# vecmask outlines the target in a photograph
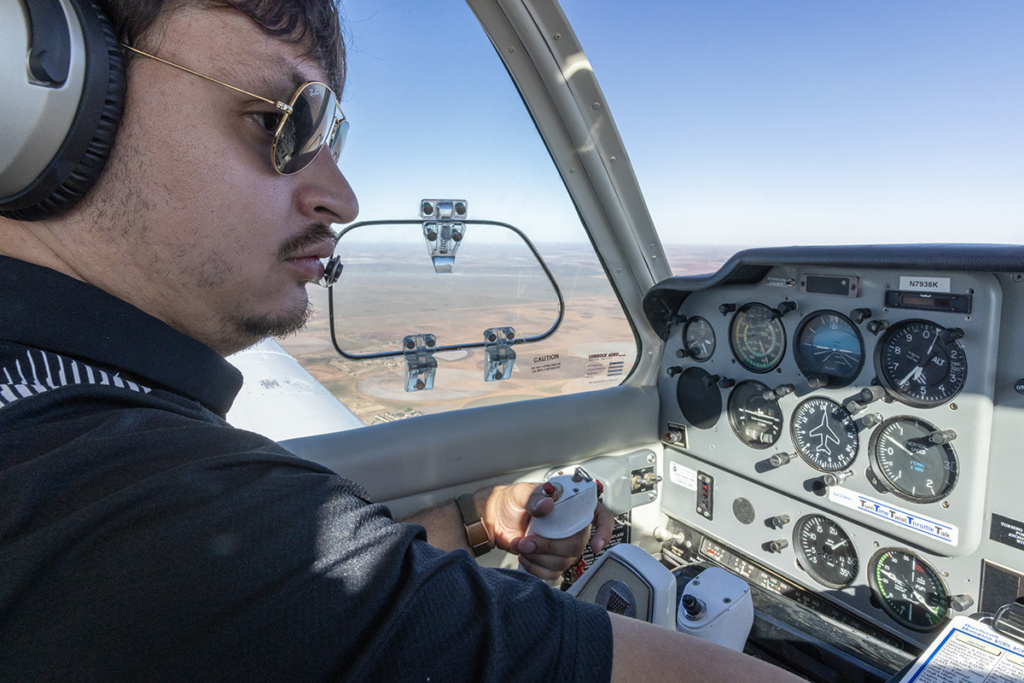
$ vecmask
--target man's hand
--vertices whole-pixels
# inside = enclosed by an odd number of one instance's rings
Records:
[[[525,535],[532,517],[544,517],[554,510],[554,501],[544,494],[540,484],[521,483],[479,492],[477,496],[487,496],[485,505],[478,505],[487,528],[496,547],[519,556],[520,565],[530,573],[544,580],[556,579],[579,558],[586,546],[589,535],[589,526],[572,536],[564,539],[548,539],[535,534]],[[613,514],[598,502],[593,521],[596,530],[590,547],[598,555],[610,541],[614,523]]]

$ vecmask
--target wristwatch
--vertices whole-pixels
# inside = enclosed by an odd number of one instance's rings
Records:
[[[455,498],[465,530],[468,542],[473,551],[474,555],[478,557],[488,552],[492,549],[487,530],[477,511],[472,494],[464,493]]]

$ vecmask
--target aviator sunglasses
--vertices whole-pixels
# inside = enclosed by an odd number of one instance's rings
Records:
[[[298,88],[288,103],[260,96],[129,46],[122,44],[127,50],[276,106],[283,113],[274,134],[271,156],[273,165],[277,172],[283,175],[294,174],[310,164],[324,145],[329,147],[333,159],[337,162],[343,148],[349,125],[338,103],[337,97],[331,88],[320,82],[306,82]]]

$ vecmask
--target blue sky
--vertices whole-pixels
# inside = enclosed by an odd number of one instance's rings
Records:
[[[562,4],[588,54],[625,143],[663,241],[752,245],[845,242],[961,241],[1020,242],[1024,234],[1024,1],[958,2],[935,0],[640,2],[565,0]],[[451,195],[454,186],[489,218],[548,216],[547,232],[556,239],[574,216],[551,165],[536,141],[525,141],[533,129],[507,79],[491,78],[501,66],[472,16],[461,3],[356,0],[345,2],[352,47],[349,84],[343,101],[354,129],[342,164],[361,197],[366,218],[409,216],[420,197]],[[501,161],[489,167],[480,158]]]

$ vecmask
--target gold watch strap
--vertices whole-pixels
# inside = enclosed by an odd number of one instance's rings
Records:
[[[475,507],[472,494],[465,493],[460,495],[455,499],[467,536],[468,542],[474,553],[478,557],[488,552],[492,548],[487,531]]]

